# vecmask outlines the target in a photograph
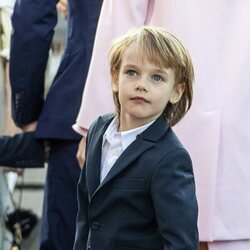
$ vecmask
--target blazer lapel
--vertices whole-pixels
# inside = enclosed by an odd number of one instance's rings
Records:
[[[144,152],[155,145],[155,143],[147,141],[144,141],[142,138],[138,137],[121,155],[112,167],[106,177],[98,188],[97,190],[99,189],[109,181],[117,175],[123,170],[127,167]]]
[[[141,134],[137,136],[136,140],[124,151],[112,167],[106,177],[96,190],[93,195],[105,185],[122,171],[126,168],[145,151],[155,146],[157,140],[158,140],[167,132],[168,126],[163,116],[162,116],[156,120],[152,125]]]
[[[86,177],[87,185],[89,192],[89,196],[91,197],[97,188],[100,184],[100,167],[101,161],[102,145],[103,135],[112,119],[110,119],[114,116],[110,116],[106,119],[102,117],[100,119],[97,123],[95,130],[90,134],[90,142],[87,149],[88,151],[88,156],[86,160]]]

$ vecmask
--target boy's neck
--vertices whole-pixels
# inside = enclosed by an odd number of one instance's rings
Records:
[[[132,119],[127,119],[123,117],[119,117],[118,123],[119,122],[117,129],[118,132],[121,132],[130,130],[141,127],[157,119],[158,117],[154,119],[150,120],[146,120],[140,119],[142,120]]]

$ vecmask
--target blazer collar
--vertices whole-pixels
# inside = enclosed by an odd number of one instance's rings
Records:
[[[137,136],[136,140],[129,145],[128,147],[121,155],[115,163],[101,184],[100,183],[100,163],[102,147],[102,141],[103,135],[114,116],[104,116],[100,121],[97,127],[90,146],[88,150],[87,170],[86,169],[87,180],[89,191],[90,197],[92,197],[105,185],[117,175],[127,167],[144,152],[149,149],[153,147],[158,140],[166,133],[169,127],[166,122],[163,116],[161,116],[148,128],[144,132]]]
[[[143,140],[154,142],[158,141],[167,131],[169,129],[169,125],[167,124],[166,120],[163,115],[156,119],[156,120],[151,126],[138,136],[143,138]]]

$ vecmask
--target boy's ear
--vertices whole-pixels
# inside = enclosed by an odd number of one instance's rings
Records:
[[[115,68],[112,68],[111,77],[112,82],[111,84],[113,93],[114,92],[118,92],[119,90],[118,75],[119,77],[119,70]]]
[[[170,99],[170,103],[173,104],[177,103],[181,98],[185,90],[185,84],[183,83],[181,83],[177,85],[174,90]]]
[[[119,90],[117,81],[112,81],[112,88],[113,92],[118,92],[118,90]]]

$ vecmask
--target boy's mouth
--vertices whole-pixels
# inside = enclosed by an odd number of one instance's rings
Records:
[[[131,100],[135,101],[142,102],[150,103],[146,98],[139,96],[134,96],[136,97],[132,97]]]

